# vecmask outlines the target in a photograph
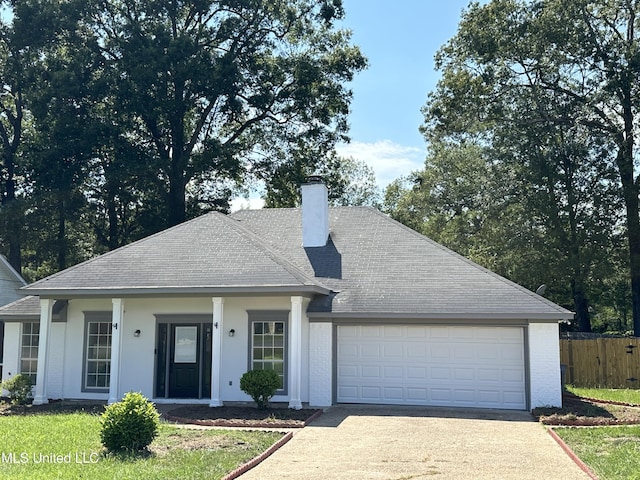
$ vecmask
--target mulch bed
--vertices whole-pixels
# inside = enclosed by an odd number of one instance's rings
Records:
[[[93,414],[101,414],[105,411],[106,402],[96,401],[71,401],[51,400],[48,404],[38,405],[27,404],[25,405],[11,405],[7,399],[1,399],[0,408],[0,415],[25,415],[55,413],[68,413],[83,412]]]
[[[276,407],[263,410],[248,406],[231,406],[211,407],[204,405],[189,405],[175,408],[164,414],[163,418],[168,421],[189,424],[212,426],[267,428],[302,428],[322,413],[320,409],[303,409],[297,410]]]
[[[563,396],[563,408],[542,407],[533,410],[533,414],[542,424],[556,426],[591,426],[624,425],[640,424],[640,406],[626,404],[619,402],[611,402],[579,397],[566,392]]]

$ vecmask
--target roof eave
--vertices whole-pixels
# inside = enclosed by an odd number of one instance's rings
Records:
[[[26,293],[44,298],[61,299],[86,298],[148,297],[155,297],[159,296],[168,297],[209,296],[275,296],[298,295],[306,296],[321,295],[329,295],[330,290],[318,285],[268,285],[264,286],[213,286],[191,287],[120,287],[106,288],[102,287],[94,288],[34,288],[26,287],[19,289]]]
[[[317,319],[338,320],[345,320],[349,319],[358,320],[386,319],[393,320],[409,319],[428,320],[496,320],[503,321],[516,320],[550,322],[558,322],[566,320],[572,320],[574,317],[574,313],[569,311],[547,312],[507,312],[503,313],[481,312],[430,312],[426,313],[412,312],[375,312],[308,312],[309,318]]]

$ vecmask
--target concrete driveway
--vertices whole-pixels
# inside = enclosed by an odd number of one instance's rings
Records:
[[[362,480],[375,479],[398,480],[439,478],[446,479],[530,479],[534,480],[559,479],[568,480],[589,478],[563,451],[540,424],[533,421],[531,415],[525,412],[470,410],[416,407],[344,406],[332,407],[310,425],[296,433],[289,442],[260,464],[239,478],[243,480],[310,479],[353,479]]]

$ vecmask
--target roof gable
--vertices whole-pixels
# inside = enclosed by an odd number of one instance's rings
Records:
[[[4,256],[0,255],[0,306],[7,304],[21,297],[17,290],[27,284],[21,276],[10,264]]]

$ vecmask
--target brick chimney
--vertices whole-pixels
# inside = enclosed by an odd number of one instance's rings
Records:
[[[326,245],[328,239],[329,233],[328,196],[328,191],[321,176],[309,176],[305,184],[301,184],[302,208],[302,219],[303,247],[322,247]]]

